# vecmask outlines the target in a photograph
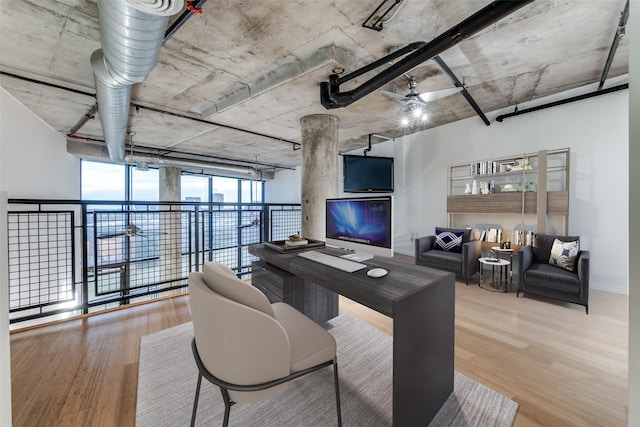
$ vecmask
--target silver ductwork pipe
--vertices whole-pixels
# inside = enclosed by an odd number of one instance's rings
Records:
[[[98,0],[98,16],[100,27],[102,48],[92,54],[91,59],[101,123],[111,159],[120,163],[125,160],[125,144],[132,85],[144,81],[156,64],[169,17],[181,11],[184,5],[184,0]]]
[[[96,89],[96,95],[101,123],[105,140],[112,160],[120,162],[124,161],[125,157],[125,142],[128,123],[130,99],[131,99],[131,85],[119,85],[108,73],[106,64],[100,48],[91,55],[91,62],[93,70]]]
[[[252,167],[226,164],[215,162],[208,162],[189,159],[178,159],[160,158],[156,156],[137,154],[126,156],[127,163],[139,164],[142,162],[159,167],[174,167],[183,168],[185,167],[207,169],[215,169],[221,171],[231,172],[243,174],[248,177],[257,175],[258,171]]]
[[[269,180],[274,179],[274,172],[270,171],[258,171],[254,167],[207,161],[202,161],[191,159],[165,158],[137,152],[132,153],[128,153],[124,156],[127,163],[139,165],[144,162],[145,164],[156,167],[198,168],[213,174],[221,174],[238,178],[250,178],[258,176],[264,180]],[[85,159],[103,161],[110,158],[110,154],[102,145],[84,142],[77,139],[67,138],[67,152],[71,154]]]

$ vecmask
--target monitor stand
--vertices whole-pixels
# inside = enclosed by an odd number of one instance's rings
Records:
[[[340,256],[343,258],[353,261],[360,262],[368,260],[374,257],[374,255],[369,253],[363,252],[355,252]]]

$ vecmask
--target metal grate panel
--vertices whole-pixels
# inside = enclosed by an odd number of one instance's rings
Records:
[[[191,231],[190,222],[191,211],[175,211],[151,210],[142,212],[128,211],[102,211],[92,213],[95,235],[94,257],[95,261],[94,294],[100,296],[116,293],[127,294],[131,290],[155,286],[186,279],[188,275]]]
[[[75,300],[75,289],[73,273],[73,264],[74,250],[73,243],[74,211],[61,211],[59,212],[9,212],[7,217],[8,225],[8,246],[9,306],[11,311],[48,305]]]
[[[271,237],[271,241],[288,239],[288,236],[300,233],[301,227],[301,210],[299,209],[273,209],[270,211]]]
[[[282,239],[299,231],[301,222],[300,205],[290,204],[233,203],[129,202],[97,201],[85,202],[13,199],[14,210],[8,214],[10,299],[11,323],[64,313],[86,313],[156,297],[167,292],[180,292],[187,287],[188,272],[201,270],[203,263],[212,259],[231,267],[239,276],[251,275],[251,262],[257,258],[248,253],[248,247],[265,240]],[[80,224],[74,223],[74,216],[81,218]]]

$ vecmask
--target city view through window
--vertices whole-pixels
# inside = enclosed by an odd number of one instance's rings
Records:
[[[132,166],[83,161],[81,178],[82,200],[89,201],[87,221],[90,231],[87,238],[88,264],[94,273],[88,290],[90,300],[117,294],[129,294],[138,289],[149,291],[149,283],[153,287],[182,282],[197,263],[204,259],[215,260],[235,269],[240,274],[245,274],[251,261],[246,249],[249,244],[258,243],[261,237],[262,208],[238,205],[238,203],[262,203],[263,182],[226,177],[187,175],[181,176],[181,201],[203,203],[196,207],[192,205],[170,206],[154,203],[159,201],[159,169],[139,170]],[[130,204],[90,203],[90,201],[128,201]],[[225,205],[209,205],[223,201]]]

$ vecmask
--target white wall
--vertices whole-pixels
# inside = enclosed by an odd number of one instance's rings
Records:
[[[265,191],[265,202],[270,203],[301,203],[301,165],[294,170],[286,170],[277,172],[274,180],[265,181],[264,187]]]
[[[630,93],[629,116],[635,119],[630,121],[629,158],[629,188],[629,218],[634,218],[634,222],[630,224],[629,247],[628,254],[630,267],[629,272],[629,305],[628,309],[629,339],[629,350],[628,354],[629,366],[629,406],[628,426],[640,426],[640,362],[640,312],[640,264],[638,263],[640,250],[640,198],[640,170],[637,166],[640,161],[640,101],[640,31],[632,31],[630,43]],[[640,28],[640,0],[631,0],[629,22],[632,28]]]
[[[493,121],[488,128],[476,117],[409,136],[395,142],[396,166],[404,175],[405,186],[397,187],[396,204],[406,206],[405,214],[407,219],[396,221],[396,252],[413,254],[414,249],[411,237],[432,234],[435,226],[446,225],[446,179],[448,164],[549,149],[570,147],[570,209],[568,234],[581,236],[581,247],[591,250],[590,288],[627,293],[627,260],[623,253],[628,241],[628,165],[626,160],[628,145],[628,90],[510,118],[501,123]]]
[[[3,89],[0,89],[0,189],[7,192],[9,198],[74,199],[80,199],[80,186],[79,159],[66,153],[66,139],[59,134]]]
[[[628,262],[625,252],[628,242],[628,122],[628,91],[622,91],[507,119],[502,124],[493,120],[500,112],[490,113],[491,125],[487,127],[478,116],[376,145],[372,155],[387,155],[392,149],[395,160],[395,252],[414,255],[414,237],[432,234],[435,227],[447,225],[446,202],[448,164],[537,151],[543,149],[571,148],[569,234],[581,235],[581,246],[591,251],[590,287],[619,293],[628,293]],[[295,185],[292,175],[282,180],[279,171],[276,175],[277,186]],[[558,98],[566,98],[589,90],[566,92]]]
[[[80,160],[66,153],[66,143],[65,139],[4,90],[0,87],[0,188],[3,199],[10,198],[74,199],[80,199]],[[11,392],[9,334],[7,251],[6,230],[6,213],[2,210],[0,224],[0,261],[1,265],[0,292],[0,426],[11,426]]]
[[[0,192],[0,302],[0,426],[10,426],[12,418],[11,409],[11,377],[9,323],[8,279],[7,226],[7,209],[6,202],[7,196],[5,192]]]

